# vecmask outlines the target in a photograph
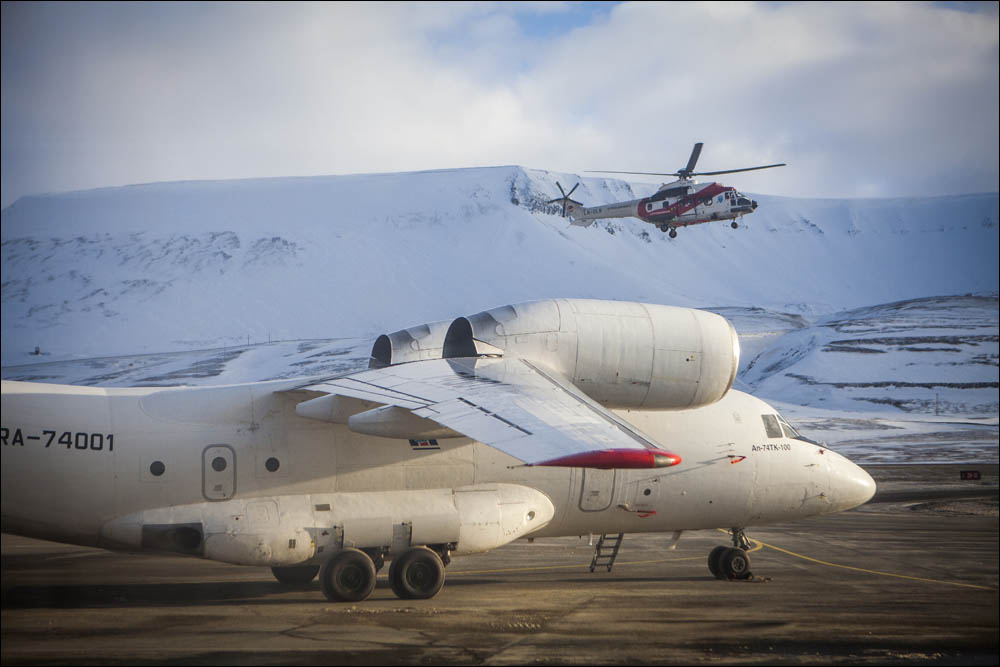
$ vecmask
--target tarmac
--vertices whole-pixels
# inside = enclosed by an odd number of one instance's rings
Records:
[[[374,595],[364,603],[338,604],[325,600],[317,583],[297,590],[277,583],[266,568],[244,568],[185,557],[118,553],[2,535],[2,662],[6,665],[47,664],[365,664],[996,664],[998,656],[998,570],[997,466],[885,466],[873,469],[883,501],[841,514],[749,530],[753,579],[721,582],[710,575],[705,561],[712,546],[729,543],[722,531],[686,532],[672,551],[669,534],[627,534],[613,571],[590,571],[590,536],[520,541],[487,554],[455,558],[448,568],[445,588],[429,601],[404,601],[393,596],[382,569]],[[984,470],[982,481],[957,483],[958,468]]]

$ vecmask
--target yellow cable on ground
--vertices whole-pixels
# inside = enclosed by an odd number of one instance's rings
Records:
[[[831,567],[844,569],[884,576],[931,583],[943,584],[948,585],[992,591],[997,589],[992,587],[926,578],[898,574],[873,570],[851,566],[832,563],[803,555],[769,544],[760,542],[762,545],[775,550],[800,559]]]

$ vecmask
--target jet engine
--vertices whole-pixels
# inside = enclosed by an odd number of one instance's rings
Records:
[[[389,334],[380,335],[374,344],[369,362],[369,368],[380,368],[398,363],[441,358],[444,338],[450,324],[448,320],[411,327]]]
[[[562,374],[595,401],[614,409],[685,409],[711,404],[721,399],[732,386],[739,364],[739,342],[731,323],[719,315],[700,310],[630,302],[581,299],[556,299],[504,306],[456,319],[444,330],[441,322],[380,337],[372,354],[375,363],[389,364],[440,356],[447,358],[499,355],[527,359]]]

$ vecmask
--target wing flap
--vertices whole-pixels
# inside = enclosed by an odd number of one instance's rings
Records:
[[[559,375],[525,360],[501,358],[467,358],[426,360],[371,370],[298,388],[302,390],[345,396],[399,407],[502,451],[530,465],[556,461],[600,461],[592,467],[615,467],[615,459],[623,463],[620,467],[647,467],[629,463],[640,459],[632,455],[574,458],[578,455],[600,451],[652,450],[662,452],[655,442],[590,399]]]

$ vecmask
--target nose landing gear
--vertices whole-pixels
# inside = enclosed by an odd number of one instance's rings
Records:
[[[731,530],[734,547],[717,546],[710,553],[708,559],[709,570],[718,580],[744,580],[749,579],[753,576],[750,570],[750,560],[747,552],[750,547],[750,543],[742,528],[735,527]]]

